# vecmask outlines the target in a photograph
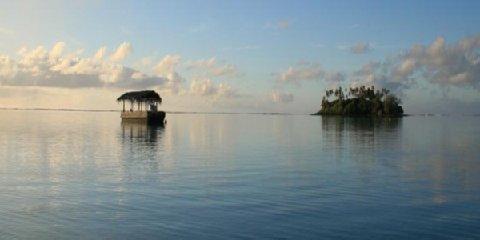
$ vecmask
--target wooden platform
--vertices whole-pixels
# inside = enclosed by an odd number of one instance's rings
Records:
[[[151,124],[164,124],[166,113],[162,111],[155,111],[157,112],[151,111],[122,111],[121,114],[122,121],[144,122]]]

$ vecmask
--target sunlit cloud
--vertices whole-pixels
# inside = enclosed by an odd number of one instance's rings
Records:
[[[186,63],[187,70],[194,70],[198,72],[197,74],[205,75],[212,77],[219,77],[226,76],[233,77],[238,75],[237,67],[231,64],[223,62],[220,62],[214,57],[207,59],[202,59],[194,61],[190,61]]]
[[[177,66],[180,64],[181,56],[176,54],[168,54],[155,65],[154,70],[157,75],[166,75],[172,72],[175,72]]]
[[[133,50],[131,44],[127,42],[123,42],[111,55],[110,58],[111,61],[118,62],[124,60],[132,51]]]
[[[273,103],[286,103],[293,102],[294,98],[294,95],[291,93],[286,92],[282,92],[278,90],[274,90],[270,93],[270,97]]]
[[[94,59],[100,60],[103,59],[104,55],[105,57],[106,51],[106,47],[105,46],[98,49],[94,56]]]
[[[350,52],[354,54],[364,54],[372,51],[373,50],[373,46],[372,48],[371,44],[364,42],[360,42],[355,44],[349,48]]]
[[[210,79],[206,78],[204,79],[195,79],[191,81],[190,88],[190,93],[194,95],[205,96],[212,96],[216,98],[233,98],[241,96],[229,85],[225,83],[222,83],[216,84]]]
[[[277,81],[282,84],[292,84],[300,86],[302,82],[309,81],[323,81],[331,83],[335,81],[335,83],[344,81],[345,77],[345,74],[335,71],[327,71],[323,69],[321,65],[317,63],[306,62],[302,62],[292,66],[288,67],[288,69],[280,73],[277,77]]]

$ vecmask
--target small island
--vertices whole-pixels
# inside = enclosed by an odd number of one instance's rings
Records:
[[[326,94],[322,100],[321,109],[313,115],[330,115],[353,116],[368,116],[391,117],[399,117],[403,116],[403,108],[400,106],[401,100],[385,88],[375,91],[374,86],[369,87],[361,86],[360,87],[350,88],[348,93],[344,94],[342,87],[335,89],[326,90]]]

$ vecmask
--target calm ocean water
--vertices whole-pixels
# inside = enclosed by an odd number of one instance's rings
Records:
[[[130,238],[191,239],[255,238],[296,239],[328,238],[339,239],[480,239],[480,117],[430,117],[412,116],[401,119],[379,120],[306,116],[169,114],[165,128],[149,127],[139,124],[121,124],[118,112],[14,111],[2,110],[0,114],[0,239],[27,239],[77,238],[88,239],[123,239]]]

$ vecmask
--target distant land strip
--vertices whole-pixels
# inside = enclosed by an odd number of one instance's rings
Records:
[[[209,114],[216,115],[214,114],[223,115],[313,115],[308,113],[302,114],[289,113],[261,112],[212,112],[176,111],[165,111],[166,113],[171,114]],[[122,110],[100,109],[69,109],[57,108],[59,109],[53,108],[18,108],[4,107],[0,107],[0,110],[8,110],[31,111],[56,111],[79,112],[119,112]],[[417,113],[415,114],[404,114],[405,117],[412,116],[456,116],[459,114],[430,113]],[[475,113],[473,114],[460,114],[462,116],[480,116],[480,113]],[[343,117],[341,116],[327,116],[330,117]]]
[[[74,109],[52,108],[16,108],[4,107],[0,107],[0,110],[9,110],[32,111],[59,111],[82,112],[119,112],[122,110],[100,109]],[[166,113],[173,114],[234,114],[234,115],[238,114],[239,115],[243,114],[252,115],[310,115],[308,114],[302,114],[284,113],[280,113],[270,112],[272,113],[264,112],[243,112],[245,113],[239,112],[197,112],[191,111],[193,112],[187,111],[165,111]]]

